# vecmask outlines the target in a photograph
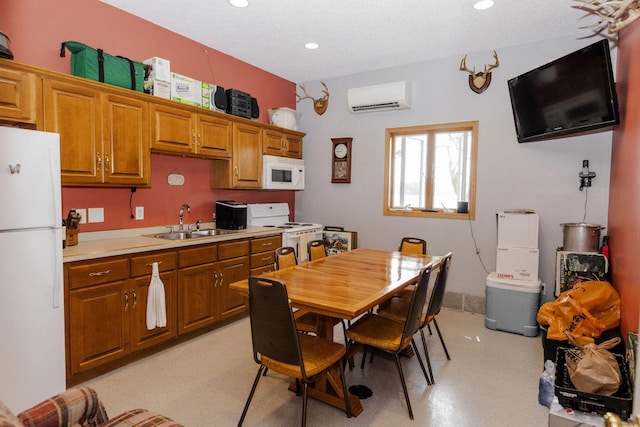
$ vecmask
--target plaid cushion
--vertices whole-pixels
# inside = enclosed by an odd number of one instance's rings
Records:
[[[143,409],[133,409],[135,410],[128,411],[100,425],[100,427],[123,427],[127,426],[146,427],[184,427],[181,425],[164,416],[152,413]]]
[[[26,427],[96,427],[107,420],[107,414],[95,391],[88,387],[78,387],[69,389],[64,392],[50,398],[29,409],[17,415],[19,419]]]
[[[3,403],[4,402],[0,401],[0,427],[22,427],[22,423],[18,419]]]

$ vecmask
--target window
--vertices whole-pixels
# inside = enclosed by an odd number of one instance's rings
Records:
[[[385,203],[384,208],[384,215],[415,216],[457,218],[474,218],[478,128],[478,122],[455,123],[386,129]],[[458,213],[458,202],[467,202],[468,213]]]

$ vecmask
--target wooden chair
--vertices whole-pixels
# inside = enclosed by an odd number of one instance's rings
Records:
[[[325,245],[323,240],[312,240],[307,243],[308,256],[310,261],[326,257],[327,253]]]
[[[400,245],[398,250],[404,254],[427,254],[427,244],[426,240],[418,238],[412,237],[403,237]],[[409,300],[411,299],[414,289],[413,283],[393,296],[396,298],[403,298]],[[387,303],[383,303],[380,307],[384,307]]]
[[[415,254],[427,254],[427,242],[423,239],[412,237],[403,237],[400,244],[399,251],[406,254],[414,253]]]
[[[431,380],[425,369],[422,359],[419,354],[413,336],[418,330],[423,309],[425,304],[428,284],[431,271],[431,267],[426,267],[422,272],[411,301],[408,314],[403,322],[399,322],[374,314],[367,314],[350,326],[346,332],[350,347],[352,342],[357,342],[365,346],[361,367],[364,368],[367,347],[382,350],[394,355],[402,385],[410,419],[414,418],[399,356],[401,352],[411,345],[422,369],[428,385],[431,385]]]
[[[447,358],[447,360],[451,360],[436,319],[437,314],[440,312],[446,287],[447,279],[452,257],[452,253],[448,253],[444,257],[440,268],[437,274],[431,294],[426,308],[421,317],[419,329],[423,345],[423,349],[426,357],[432,382],[435,382],[430,363],[426,342],[423,331],[426,326],[433,322]],[[410,305],[407,299],[399,298],[392,298],[386,306],[378,311],[378,315],[393,320],[401,322],[405,321]]]
[[[298,264],[297,259],[294,247],[280,247],[275,250],[275,269],[278,270],[280,269],[294,266]]]
[[[351,417],[347,386],[344,373],[343,360],[345,353],[345,346],[319,337],[299,333],[296,329],[296,323],[291,309],[285,284],[281,281],[252,276],[249,280],[249,308],[254,360],[260,365],[241,417],[238,426],[242,425],[258,383],[264,370],[268,368],[283,375],[296,378],[297,392],[299,396],[301,380],[303,388],[302,426],[306,425],[308,385],[316,380],[316,376],[338,363],[343,386],[343,394],[347,416]]]

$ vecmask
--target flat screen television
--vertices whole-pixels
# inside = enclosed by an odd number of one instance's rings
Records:
[[[522,143],[551,139],[563,136],[585,133],[619,124],[618,106],[608,41],[604,39],[514,78],[510,79],[508,83],[518,142]]]

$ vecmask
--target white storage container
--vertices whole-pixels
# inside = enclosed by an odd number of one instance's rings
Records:
[[[170,61],[169,60],[157,57],[153,57],[143,61],[142,63],[150,66],[150,72],[147,80],[155,80],[162,81],[167,83],[171,83]]]
[[[539,216],[535,212],[528,210],[513,210],[507,211],[497,212],[498,246],[503,247],[538,248],[538,238]]]
[[[532,337],[538,334],[538,324],[536,318],[540,302],[541,283],[539,279],[532,281],[505,279],[500,278],[493,272],[486,277],[486,295],[485,326],[490,329],[505,331]]]
[[[497,250],[496,263],[496,269],[497,277],[507,279],[534,280],[538,277],[539,259],[539,249],[535,248],[505,247],[498,246]]]

